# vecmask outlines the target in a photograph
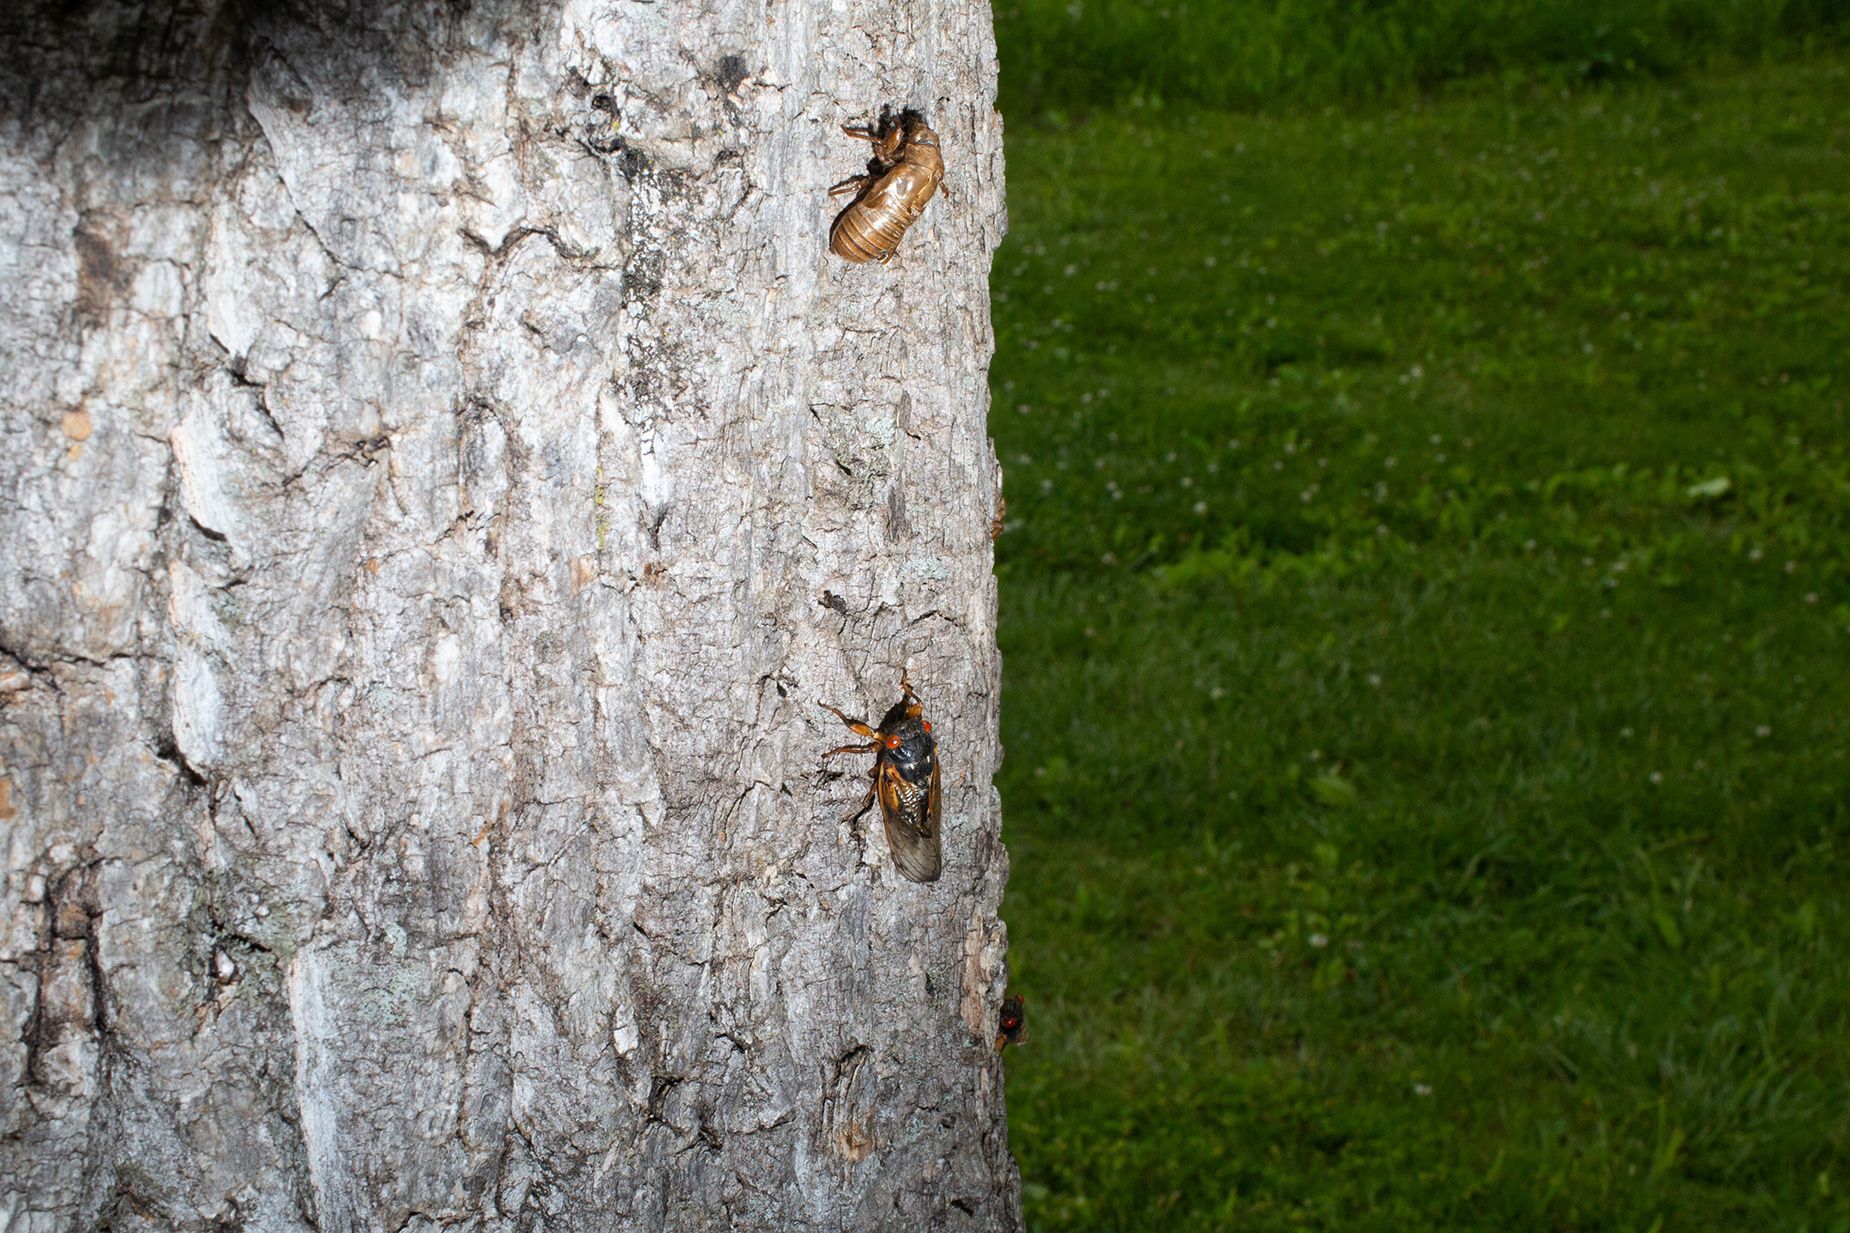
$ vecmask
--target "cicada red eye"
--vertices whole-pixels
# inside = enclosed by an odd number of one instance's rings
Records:
[[[928,721],[921,720],[921,726],[925,732],[932,732],[932,724]]]
[[[890,750],[898,748],[901,743],[900,737],[896,735],[890,735],[884,738],[884,745]]]

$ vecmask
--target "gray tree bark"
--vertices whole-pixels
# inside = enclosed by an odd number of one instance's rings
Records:
[[[0,1229],[1018,1229],[993,1029],[1005,979],[991,528],[1000,477],[985,431],[989,260],[1003,228],[994,49],[987,0],[566,0],[560,4],[166,2],[39,5],[0,23],[0,706],[0,820],[7,859],[0,955]],[[897,877],[876,818],[847,825],[866,781],[820,773],[817,756],[845,735],[819,701],[878,716],[908,665],[942,742],[945,876],[930,886]],[[830,184],[863,168],[867,149],[838,130],[887,106],[921,108],[942,137],[949,177],[891,266],[850,267],[825,255]]]

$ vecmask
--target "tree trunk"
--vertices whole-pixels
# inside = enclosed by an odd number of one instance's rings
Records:
[[[999,681],[990,536],[1000,477],[985,431],[989,259],[1003,228],[994,53],[987,0],[600,0],[534,5],[178,1],[41,5],[0,23],[0,396],[0,816],[8,861],[0,952],[0,1229],[1018,1229],[1018,1198],[991,1035],[1005,980],[996,766]],[[944,877],[924,886],[897,877],[875,814],[852,826],[866,764],[820,772],[820,752],[852,738],[818,702],[877,719],[909,666],[944,761]],[[830,184],[864,169],[869,152],[838,126],[911,105],[941,134],[948,179],[890,265],[851,266],[826,255]]]

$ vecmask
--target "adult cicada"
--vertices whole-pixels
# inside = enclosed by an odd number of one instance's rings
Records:
[[[904,877],[915,882],[933,882],[939,878],[942,866],[940,837],[942,804],[941,775],[931,723],[923,717],[922,703],[902,673],[902,698],[890,708],[876,729],[827,704],[821,704],[859,735],[870,738],[867,744],[841,746],[822,755],[824,759],[841,754],[873,752],[876,756],[867,797],[848,821],[858,820],[877,801],[895,865]]]
[[[993,1047],[998,1054],[1008,1045],[1020,1045],[1028,1042],[1029,1034],[1025,1022],[1025,997],[1020,995],[1010,995],[1005,998],[998,1016],[998,1028]]]
[[[835,220],[830,233],[830,251],[850,262],[890,261],[907,229],[916,222],[943,179],[944,169],[937,135],[916,111],[908,109],[894,119],[884,114],[879,125],[863,128],[843,126],[844,134],[874,143],[869,173],[844,180],[830,189],[831,197],[854,191],[855,197]]]

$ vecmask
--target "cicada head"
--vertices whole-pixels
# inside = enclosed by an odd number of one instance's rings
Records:
[[[943,164],[939,137],[918,112],[909,109],[901,115],[896,131],[903,134],[901,159],[909,165],[926,171],[932,178],[932,188],[936,189],[936,180],[943,175]],[[918,203],[922,209],[924,201]]]
[[[922,707],[916,698],[907,698],[893,705],[882,719],[878,730],[882,756],[894,762],[905,766],[928,763],[935,751],[936,745],[932,724],[923,716]]]
[[[939,136],[915,113],[910,113],[910,118],[905,127],[905,141],[908,146],[918,147],[939,148]]]

